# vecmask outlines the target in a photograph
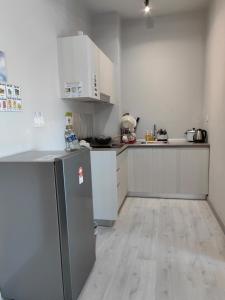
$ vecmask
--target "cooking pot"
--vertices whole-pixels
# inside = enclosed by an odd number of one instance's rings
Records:
[[[188,142],[194,142],[194,136],[196,132],[195,128],[194,128],[190,130],[188,130],[185,132],[186,138]]]

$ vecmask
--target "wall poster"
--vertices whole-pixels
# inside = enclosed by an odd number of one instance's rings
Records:
[[[17,112],[22,111],[22,107],[21,90],[19,86],[8,84],[0,83],[0,112]]]
[[[6,60],[4,52],[0,50],[0,112],[17,112],[22,111],[22,107],[21,90],[19,86],[7,83],[6,61]]]

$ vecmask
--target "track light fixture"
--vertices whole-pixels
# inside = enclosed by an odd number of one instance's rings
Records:
[[[150,5],[149,0],[145,0],[144,5],[145,3],[145,9],[144,10],[146,14],[150,13]]]

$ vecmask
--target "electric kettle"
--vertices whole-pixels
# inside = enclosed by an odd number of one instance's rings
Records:
[[[201,129],[197,129],[194,135],[193,140],[196,143],[203,143],[207,142],[207,139],[208,135],[206,130]]]

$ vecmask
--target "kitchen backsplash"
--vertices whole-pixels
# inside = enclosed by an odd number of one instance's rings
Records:
[[[93,136],[93,124],[94,126],[93,118],[93,114],[89,113],[73,113],[73,125],[76,133],[79,139],[80,139]]]

